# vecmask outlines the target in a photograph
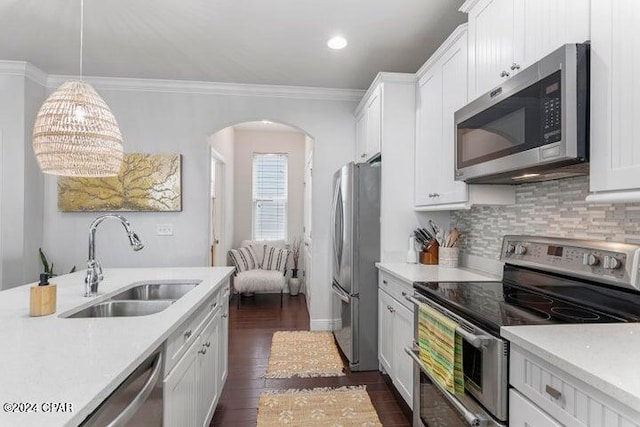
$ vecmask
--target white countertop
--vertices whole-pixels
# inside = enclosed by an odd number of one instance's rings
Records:
[[[143,361],[168,338],[173,331],[231,275],[233,268],[227,267],[201,268],[106,269],[98,297],[84,298],[84,271],[50,279],[51,283],[57,285],[57,313],[42,317],[29,317],[29,285],[23,286],[0,292],[0,403],[33,403],[37,405],[49,402],[71,403],[73,411],[69,413],[7,413],[0,409],[0,425],[4,427],[15,426],[75,426],[83,420]],[[148,316],[109,318],[61,318],[60,315],[89,305],[137,282],[153,280],[182,280],[202,280],[199,285],[165,310]]]
[[[380,270],[392,275],[399,279],[409,283],[418,282],[482,282],[497,281],[501,280],[499,277],[493,276],[479,271],[461,267],[457,268],[448,268],[437,265],[411,264],[407,263],[376,263],[376,267]]]
[[[501,335],[512,343],[541,358],[565,372],[596,388],[619,402],[636,410],[640,407],[640,365],[637,356],[640,352],[640,323],[619,323],[615,324],[512,326],[501,328]]]

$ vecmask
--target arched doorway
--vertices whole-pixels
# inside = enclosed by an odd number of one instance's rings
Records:
[[[312,180],[314,139],[300,128],[276,121],[260,120],[239,123],[226,127],[208,137],[211,161],[211,196],[209,205],[211,265],[227,265],[227,251],[247,241],[274,241],[283,240],[290,245],[299,240],[301,245],[297,265],[302,283],[310,283],[311,272],[312,228]],[[285,178],[277,183],[270,181],[269,168],[282,168]],[[285,197],[277,198],[275,184],[286,186]],[[303,286],[302,290],[307,296],[307,305],[310,300],[309,286]]]

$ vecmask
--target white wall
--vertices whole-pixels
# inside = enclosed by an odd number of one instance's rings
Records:
[[[351,159],[354,151],[354,101],[284,97],[283,93],[272,97],[262,88],[252,95],[246,91],[239,95],[221,94],[201,89],[197,84],[187,93],[174,86],[164,91],[144,80],[131,85],[101,84],[102,79],[89,79],[111,108],[120,124],[127,152],[183,153],[183,213],[125,213],[146,245],[144,250],[134,253],[129,249],[126,237],[118,223],[103,223],[97,233],[97,257],[106,268],[117,266],[200,266],[208,264],[209,246],[209,170],[208,137],[221,129],[241,122],[265,119],[296,126],[314,138],[313,222],[314,238],[313,263],[313,297],[310,312],[313,328],[330,328],[331,308],[329,249],[329,214],[331,194],[331,179],[333,172]],[[87,226],[99,214],[83,213],[62,213],[57,210],[56,178],[46,177],[45,182],[44,250],[56,255],[57,264],[66,268],[72,265],[83,266],[87,256]],[[157,223],[174,223],[174,235],[170,237],[155,236]]]
[[[5,289],[37,280],[41,268],[37,250],[42,241],[43,195],[43,179],[35,160],[31,146],[31,137],[33,124],[37,111],[45,96],[45,87],[28,76],[29,65],[11,61],[5,69],[0,71],[0,128],[2,132],[2,163],[0,167],[1,200],[0,205],[1,212],[0,249],[1,262],[0,271],[0,287]]]
[[[303,202],[304,180],[305,134],[297,132],[281,132],[242,130],[236,129],[235,134],[235,182],[234,199],[235,213],[234,246],[239,247],[241,240],[252,240],[252,169],[253,153],[273,153],[286,154],[288,158],[288,190],[287,235],[286,240],[290,242],[293,238],[302,236],[303,228]]]
[[[224,230],[222,230],[222,240],[220,246],[217,250],[216,258],[221,259],[226,259],[226,255],[229,250],[233,248],[235,219],[234,210],[234,190],[235,134],[233,127],[228,127],[210,136],[209,141],[212,148],[220,157],[218,160],[224,162]]]

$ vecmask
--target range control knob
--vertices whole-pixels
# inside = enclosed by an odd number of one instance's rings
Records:
[[[511,244],[508,244],[506,249],[506,253],[508,254],[512,254],[514,253],[516,248],[515,245]]]
[[[527,247],[522,245],[517,245],[515,249],[515,253],[518,255],[523,255],[527,253]]]
[[[604,259],[603,264],[604,268],[613,270],[617,269],[621,267],[621,261],[616,258],[612,256],[605,256]]]
[[[591,253],[585,253],[583,256],[583,265],[588,266],[594,266],[598,264],[599,263],[599,259],[598,258],[595,254]]]

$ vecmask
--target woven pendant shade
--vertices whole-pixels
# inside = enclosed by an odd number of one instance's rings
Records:
[[[121,167],[123,156],[122,136],[114,116],[105,102],[87,82],[71,80],[64,83],[44,101],[37,115],[33,132],[33,148],[42,172],[55,175],[83,177],[101,177],[117,175]]]

